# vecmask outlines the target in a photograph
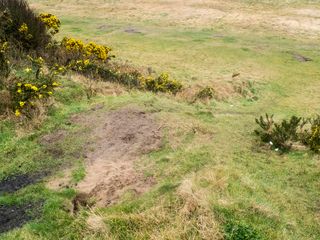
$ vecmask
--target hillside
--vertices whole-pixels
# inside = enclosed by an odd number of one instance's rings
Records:
[[[28,0],[35,19],[26,30],[20,21],[14,33],[7,30],[8,24],[0,24],[0,101],[0,239],[165,239],[250,240],[261,239],[320,240],[320,63],[319,48],[320,26],[320,5],[318,1],[291,0],[285,1],[227,0],[144,1],[100,0],[89,1],[78,0]],[[50,19],[56,16],[55,25],[46,25],[43,13],[50,13]],[[7,0],[0,0],[0,18],[7,17],[1,7]]]

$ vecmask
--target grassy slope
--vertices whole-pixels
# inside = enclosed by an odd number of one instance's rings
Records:
[[[219,84],[224,81],[230,81],[230,74],[239,71],[242,77],[258,81],[259,101],[253,102],[238,98],[222,102],[212,101],[209,105],[198,104],[190,105],[172,98],[137,92],[133,92],[116,97],[97,97],[89,103],[104,102],[108,108],[116,108],[133,103],[154,112],[167,129],[166,145],[162,150],[145,157],[136,165],[147,173],[156,176],[158,183],[151,192],[136,200],[129,195],[124,197],[124,202],[111,208],[98,210],[97,214],[103,217],[109,229],[109,233],[93,231],[86,226],[85,219],[89,213],[85,211],[75,218],[71,217],[58,207],[74,195],[74,190],[66,190],[58,193],[47,190],[42,184],[31,186],[11,196],[0,197],[0,202],[13,202],[41,198],[47,199],[43,219],[0,237],[4,239],[22,238],[27,239],[46,238],[93,239],[109,237],[124,239],[141,239],[149,237],[156,239],[196,239],[210,236],[210,232],[198,226],[206,224],[213,229],[210,219],[219,222],[224,219],[234,219],[244,221],[260,231],[269,239],[319,239],[319,158],[308,152],[295,152],[281,156],[275,153],[256,149],[252,132],[255,127],[254,118],[266,112],[274,113],[280,118],[293,114],[310,115],[319,112],[319,58],[315,40],[293,39],[285,35],[279,36],[268,31],[236,30],[225,25],[215,28],[187,27],[173,27],[146,21],[133,25],[145,34],[130,34],[122,31],[130,25],[126,19],[84,19],[62,15],[62,19],[65,25],[63,34],[106,42],[115,48],[116,55],[140,65],[154,67],[157,71],[166,70],[187,84]],[[37,139],[47,132],[53,132],[58,128],[65,128],[71,131],[77,130],[65,124],[70,113],[83,111],[89,107],[87,101],[83,99],[77,103],[73,101],[52,111],[49,118],[41,129],[20,137],[15,134],[13,124],[1,123],[0,159],[2,167],[0,174],[1,178],[11,173],[52,167],[64,162],[78,162],[72,153],[60,159],[50,159],[37,144]],[[191,180],[193,193],[203,209],[196,212],[189,218],[182,216],[180,210],[183,204],[177,189],[179,183]],[[314,62],[300,63],[292,59],[291,50],[312,57]],[[60,94],[63,102],[71,90],[77,95],[80,91],[72,84]],[[65,150],[70,153],[82,145],[80,139],[78,143],[69,143]],[[96,27],[109,23],[111,29],[108,36]]]

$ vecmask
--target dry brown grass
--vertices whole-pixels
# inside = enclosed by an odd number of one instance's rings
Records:
[[[107,82],[83,76],[83,75],[78,74],[74,74],[70,76],[73,82],[79,83],[85,87],[88,99],[89,98],[90,98],[97,95],[101,95],[108,96],[108,95],[117,96],[125,92],[126,91],[125,87],[120,85],[121,84]]]
[[[147,239],[160,240],[193,239],[216,240],[222,240],[223,238],[220,227],[211,211],[201,198],[194,190],[193,184],[190,179],[185,179],[181,184],[176,193],[178,197],[177,201],[171,202],[168,206],[168,202],[160,200],[157,205],[157,206],[137,214],[108,215],[103,217],[106,223],[107,222],[113,219],[120,219],[129,222],[133,222],[136,227],[135,233],[136,239],[141,239],[147,237]]]

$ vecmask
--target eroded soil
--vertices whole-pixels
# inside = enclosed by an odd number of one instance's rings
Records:
[[[1,181],[0,182],[0,196],[5,193],[12,193],[17,191],[31,184],[37,183],[47,175],[48,174],[44,172],[42,173],[37,173],[32,175],[28,174],[15,175],[7,178]]]
[[[106,206],[116,202],[123,193],[130,190],[136,194],[140,194],[146,191],[154,184],[155,180],[151,177],[145,177],[142,172],[136,170],[134,162],[142,155],[160,148],[162,139],[160,129],[151,114],[145,112],[135,108],[125,108],[115,111],[107,111],[103,109],[93,109],[89,112],[75,116],[71,119],[71,123],[79,125],[88,130],[87,133],[87,141],[83,151],[86,161],[86,175],[84,179],[74,187],[80,192],[95,200],[96,204],[100,206]],[[57,187],[70,186],[70,182],[68,183],[64,177],[53,181],[50,186]]]
[[[38,202],[34,203],[25,203],[21,205],[0,205],[0,234],[11,230],[17,228],[21,227],[29,221],[33,220],[40,216],[41,210],[43,203],[44,202]]]

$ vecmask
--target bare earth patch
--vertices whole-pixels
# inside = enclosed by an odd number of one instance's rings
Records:
[[[28,222],[37,218],[41,215],[41,211],[43,203],[41,202],[36,202],[32,203],[25,203],[21,205],[1,205],[0,203],[0,234],[3,233],[7,232],[13,229],[21,227]]]
[[[160,129],[151,115],[137,109],[125,108],[119,110],[108,112],[102,109],[93,109],[87,113],[74,116],[71,121],[75,124],[77,124],[89,129],[89,132],[87,137],[88,141],[84,149],[84,155],[86,159],[86,176],[81,182],[77,184],[76,189],[94,199],[98,206],[106,206],[113,203],[125,192],[130,190],[137,194],[141,194],[154,184],[154,179],[150,177],[146,177],[140,172],[135,169],[134,162],[142,155],[161,147],[161,136]],[[63,183],[55,180],[52,185],[59,186],[63,185]],[[60,180],[65,182],[65,177]]]

